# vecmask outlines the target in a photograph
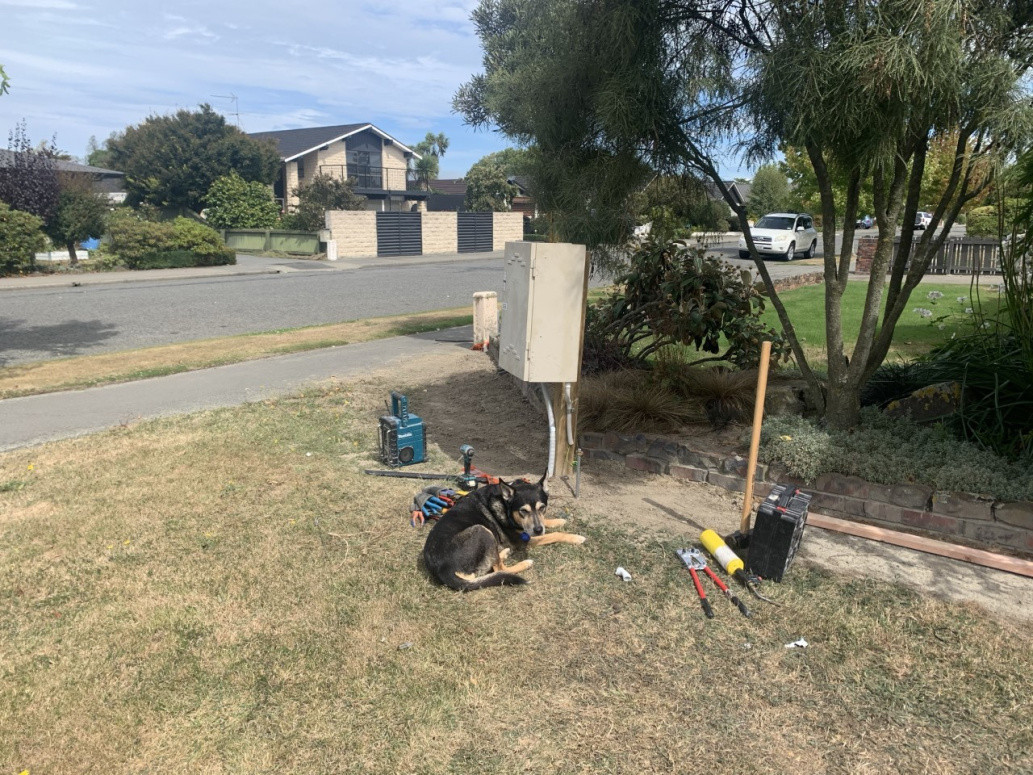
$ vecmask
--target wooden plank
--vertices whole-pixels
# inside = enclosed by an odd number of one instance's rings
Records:
[[[865,538],[949,558],[1029,577],[1033,577],[1033,562],[1019,558],[978,549],[861,523],[857,523],[812,512],[808,515],[807,523],[812,526],[832,531]]]

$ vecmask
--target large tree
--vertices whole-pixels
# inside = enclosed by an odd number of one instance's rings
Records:
[[[56,208],[59,192],[59,184],[52,146],[45,143],[36,148],[30,142],[24,121],[15,126],[9,135],[8,149],[11,153],[8,163],[0,166],[0,200],[6,203],[14,210],[30,213],[46,221],[50,218]]]
[[[105,233],[107,216],[110,209],[106,197],[92,191],[89,179],[65,177],[55,211],[45,225],[45,231],[55,244],[64,246],[68,252],[71,266],[77,265],[76,243],[91,238],[99,238]]]
[[[508,177],[502,165],[489,156],[476,161],[468,171],[464,179],[467,185],[465,204],[468,211],[510,211],[513,197],[517,194],[517,187],[508,181]]]
[[[473,17],[485,51],[484,69],[456,95],[455,106],[474,125],[493,125],[522,144],[536,146],[536,193],[562,236],[594,243],[618,240],[626,229],[628,194],[657,171],[691,171],[709,177],[744,224],[746,212],[725,187],[718,170],[719,156],[734,148],[747,163],[769,159],[783,143],[804,149],[814,170],[824,224],[844,223],[843,248],[837,255],[834,228],[823,230],[828,374],[821,378],[812,368],[747,229],[747,242],[815,404],[833,427],[849,427],[858,421],[860,387],[885,358],[895,325],[962,207],[988,184],[995,160],[1006,157],[1030,135],[1031,115],[1023,78],[1030,66],[1033,8],[1024,0],[882,0],[876,3],[849,3],[837,0],[482,0]],[[840,303],[848,281],[858,200],[864,184],[871,184],[879,235],[871,274],[890,283],[870,282],[855,347],[846,357]],[[921,183],[930,140],[951,131],[958,134],[948,185],[933,209],[933,224],[912,244],[914,214],[922,200]],[[845,180],[844,200],[837,203],[832,183]],[[893,246],[896,223],[904,224],[899,252]]]
[[[202,104],[197,111],[181,110],[172,115],[151,116],[138,126],[130,126],[119,136],[112,136],[107,142],[111,167],[126,174],[127,201],[131,204],[148,203],[159,206],[185,207],[198,211],[203,205],[203,197],[217,178],[235,171],[245,180],[271,184],[279,168],[279,155],[272,145],[254,140],[235,127],[230,125],[207,104]]]
[[[785,211],[791,204],[791,194],[787,177],[779,167],[773,164],[764,164],[755,172],[747,204],[750,214],[758,217],[771,212]]]

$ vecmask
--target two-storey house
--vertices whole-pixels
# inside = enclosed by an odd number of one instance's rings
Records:
[[[274,184],[274,194],[286,209],[299,203],[294,191],[302,188],[317,175],[328,175],[337,179],[355,179],[355,193],[366,196],[368,210],[402,212],[426,209],[426,200],[429,192],[420,188],[410,167],[409,159],[420,159],[419,154],[368,122],[344,125],[252,133],[252,138],[274,142],[279,151],[282,162],[280,173]]]

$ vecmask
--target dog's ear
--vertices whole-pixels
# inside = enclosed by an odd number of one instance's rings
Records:
[[[538,485],[542,490],[544,492],[548,493],[548,471],[547,469],[540,481],[539,479]]]
[[[515,494],[514,488],[509,484],[500,479],[499,480],[498,485],[500,489],[500,493],[503,499],[507,501],[512,500]]]

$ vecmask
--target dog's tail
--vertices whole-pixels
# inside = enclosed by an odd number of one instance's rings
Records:
[[[454,584],[448,585],[463,591],[470,591],[490,587],[511,585],[512,586],[527,584],[528,580],[517,574],[506,572],[493,572],[473,581],[455,577]]]

